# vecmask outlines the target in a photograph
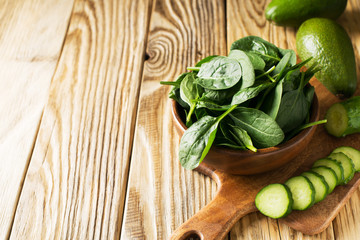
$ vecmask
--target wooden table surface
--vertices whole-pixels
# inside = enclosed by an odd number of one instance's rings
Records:
[[[233,40],[249,35],[257,35],[283,48],[295,49],[295,29],[274,26],[265,21],[264,10],[269,1],[261,0],[106,0],[98,1],[76,0],[0,0],[0,192],[0,239],[167,239],[174,230],[208,203],[216,194],[217,186],[210,178],[193,171],[184,170],[180,165],[177,157],[179,138],[173,126],[168,97],[169,86],[161,86],[158,82],[172,80],[203,57],[214,54],[226,55]],[[228,235],[227,239],[360,239],[360,190],[357,190],[329,227],[321,234],[309,236],[293,230],[281,223],[257,213],[248,214],[236,224]],[[352,40],[360,74],[360,0],[349,0],[346,10],[338,21],[348,32]]]

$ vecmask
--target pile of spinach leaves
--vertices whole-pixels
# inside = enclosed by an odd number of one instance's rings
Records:
[[[247,149],[256,152],[258,148],[265,148],[275,146],[287,140],[306,124],[309,120],[309,115],[315,89],[307,83],[318,69],[314,65],[305,71],[299,70],[309,60],[296,64],[296,53],[292,50],[279,48],[259,37],[253,36],[248,36],[233,42],[228,56],[210,56],[201,60],[193,67],[188,67],[188,72],[182,74],[174,81],[160,83],[174,86],[168,96],[174,100],[183,108],[187,129],[181,139],[179,154],[181,165],[187,169],[195,169],[205,157],[213,144],[235,149]]]

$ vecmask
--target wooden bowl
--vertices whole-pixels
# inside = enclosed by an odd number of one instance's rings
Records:
[[[251,175],[269,171],[280,167],[287,163],[301,153],[311,140],[313,136],[317,126],[313,126],[304,130],[288,141],[274,147],[259,149],[256,153],[249,150],[237,150],[213,145],[203,161],[205,163],[216,169],[219,169],[231,174],[240,175]],[[172,110],[173,118],[178,132],[181,137],[187,128],[183,122],[180,113],[181,107],[176,101],[172,100]],[[310,122],[319,120],[319,105],[317,97],[315,92],[311,112]]]

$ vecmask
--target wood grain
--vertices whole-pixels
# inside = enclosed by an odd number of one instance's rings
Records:
[[[180,74],[185,71],[187,66],[191,66],[205,56],[215,54],[226,54],[225,29],[225,6],[223,1],[213,0],[194,1],[190,0],[165,0],[156,2],[151,20],[147,52],[150,57],[145,63],[144,74],[139,103],[139,112],[135,135],[132,155],[124,220],[121,239],[167,239],[174,230],[208,203],[213,197],[216,191],[216,184],[207,177],[194,171],[184,170],[180,165],[177,157],[179,137],[172,122],[171,105],[168,99],[169,86],[160,86],[159,81],[172,81]]]
[[[263,11],[270,0],[247,1],[243,0],[167,0],[111,1],[75,0],[69,28],[66,29],[73,0],[60,1],[28,0],[20,1],[0,0],[0,84],[0,98],[2,106],[0,110],[0,152],[5,156],[0,161],[0,188],[4,193],[0,199],[0,239],[6,238],[10,229],[12,239],[167,239],[174,230],[210,202],[218,189],[214,181],[200,173],[185,170],[179,165],[177,156],[179,137],[172,122],[169,102],[167,95],[170,88],[159,84],[161,80],[169,81],[202,58],[214,54],[226,55],[232,41],[247,35],[257,35],[283,48],[295,49],[295,29],[272,26],[264,18]],[[312,236],[305,235],[276,220],[272,220],[258,213],[253,213],[241,219],[226,238],[231,239],[357,239],[360,234],[360,191],[358,189],[330,226],[320,234]],[[346,12],[338,19],[352,37],[357,60],[358,74],[360,80],[360,33],[359,28],[360,0],[349,0]],[[24,184],[11,228],[12,219],[23,180]],[[56,66],[56,71],[49,90],[50,80]],[[65,45],[60,50],[66,30]],[[51,92],[44,111],[47,94]],[[320,154],[325,148],[319,147]]]
[[[137,108],[137,100],[139,92],[151,6],[151,1],[88,1],[76,0],[61,57],[51,85],[49,100],[43,115],[37,140],[18,205],[10,238],[15,239],[114,239],[119,238],[124,203],[131,146]]]
[[[61,51],[73,4],[73,0],[51,0],[47,1],[33,0],[16,1],[12,0],[0,0],[0,7],[0,124],[0,189],[2,193],[0,197],[0,239],[5,239],[9,233],[18,201],[19,196],[30,159],[37,134],[41,117],[49,92],[49,88]]]

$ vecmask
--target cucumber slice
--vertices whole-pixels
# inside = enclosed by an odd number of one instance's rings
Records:
[[[333,104],[328,110],[326,114],[327,124],[326,122],[325,127],[328,133],[337,137],[345,136],[354,133],[360,133],[360,96],[355,96],[345,101],[338,103]]]
[[[353,162],[355,167],[355,171],[358,172],[360,171],[360,151],[352,147],[346,146],[342,146],[337,148],[332,152],[334,153],[341,152],[348,156]]]
[[[274,218],[280,218],[285,216],[289,214],[292,210],[292,205],[293,201],[291,195],[291,193],[287,186],[282,184],[276,183],[275,184],[271,184],[265,187],[261,190],[259,192],[256,196],[255,200],[255,204],[259,211],[263,214],[269,217]]]
[[[344,180],[343,184],[347,184],[353,177],[355,172],[355,167],[353,161],[343,153],[341,152],[337,152],[339,153],[331,153],[328,157],[337,161],[342,164],[342,166],[344,170]]]
[[[318,160],[314,163],[313,168],[316,167],[323,166],[331,168],[335,173],[337,177],[338,183],[337,181],[337,185],[343,184],[344,180],[344,170],[341,163],[340,163],[335,160],[328,158],[323,158]]]
[[[337,179],[336,173],[330,168],[322,166],[318,167],[316,167],[310,170],[317,173],[322,176],[325,180],[328,186],[329,186],[327,194],[330,194],[334,189],[337,185],[338,180]]]
[[[325,127],[328,133],[334,136],[339,137],[343,136],[345,132],[348,127],[348,118],[346,110],[342,104],[338,103],[332,105],[328,110],[325,117],[327,120],[327,124],[326,122]]]
[[[293,200],[293,202],[292,209],[297,210],[304,210],[310,207],[314,204],[315,200],[315,192],[313,184],[306,177],[302,176],[291,177],[287,182],[286,180],[285,185],[289,187]]]
[[[314,187],[315,191],[315,203],[319,202],[324,199],[327,195],[329,187],[324,178],[320,175],[314,172],[310,171],[302,173],[302,177],[303,176],[310,180]]]

